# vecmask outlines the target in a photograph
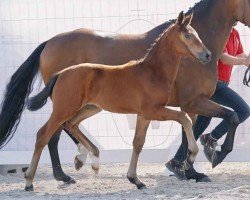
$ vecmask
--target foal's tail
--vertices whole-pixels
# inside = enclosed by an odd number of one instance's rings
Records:
[[[30,98],[29,99],[27,105],[27,109],[31,111],[35,111],[41,108],[46,104],[47,100],[48,97],[51,96],[53,89],[54,86],[56,82],[59,75],[60,74],[55,74],[50,80],[43,90],[35,96]]]
[[[47,42],[44,42],[37,47],[34,51],[17,70],[12,76],[10,81],[7,86],[1,106],[0,117],[0,149],[6,145],[13,136],[15,132],[20,121],[21,115],[23,110],[25,106],[26,100],[29,94],[31,93],[33,85],[33,81],[37,74],[39,69],[39,64],[40,56]]]

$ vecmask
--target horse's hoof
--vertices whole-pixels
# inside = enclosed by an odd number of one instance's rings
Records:
[[[214,168],[222,162],[224,158],[223,159],[221,155],[220,157],[220,153],[221,152],[217,151],[213,154],[212,161],[212,168]]]
[[[174,173],[174,174],[177,178],[179,180],[188,180],[185,174],[185,169],[183,164],[177,164],[175,160],[171,159],[173,160],[171,160],[165,164],[165,165],[169,171]]]
[[[70,177],[71,176],[67,176],[61,180],[66,184],[75,184],[76,183],[75,179]]]
[[[29,186],[25,186],[25,191],[33,191],[34,190],[33,185],[33,184]]]
[[[208,161],[212,163],[213,161],[213,155],[214,155],[216,150],[215,150],[217,145],[217,141],[212,138],[211,138],[210,134],[205,134],[200,136],[200,140],[201,144],[205,147],[204,148],[203,150],[206,157]]]
[[[143,183],[138,184],[136,185],[139,190],[146,189],[147,188],[145,184]]]
[[[197,181],[195,182],[211,182],[210,178],[206,175],[207,174],[197,172],[193,167],[192,165],[188,170],[185,170],[185,174],[188,180],[194,179],[195,180]]]
[[[83,167],[84,163],[76,156],[74,160],[75,168],[78,172],[82,167]]]
[[[63,182],[66,184],[75,184],[76,182],[76,180],[75,179],[70,177],[70,179],[66,181]]]

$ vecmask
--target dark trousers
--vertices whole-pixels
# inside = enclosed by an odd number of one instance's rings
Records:
[[[218,81],[214,95],[211,98],[211,100],[223,106],[229,107],[230,108],[234,110],[237,114],[241,123],[245,121],[250,115],[250,109],[248,104],[234,91],[230,88],[229,89],[228,84],[224,83],[225,82]],[[200,136],[203,133],[210,123],[212,118],[203,116],[198,116],[195,124],[193,128],[195,139],[197,140]],[[185,133],[182,133],[182,143],[179,148],[174,158],[179,161],[183,162],[186,158],[188,146],[187,138]],[[211,133],[211,134],[213,138],[218,139],[228,132],[229,128],[228,123],[224,120],[222,120],[222,122],[216,126],[214,130]]]

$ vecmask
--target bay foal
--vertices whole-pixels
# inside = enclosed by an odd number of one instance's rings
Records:
[[[198,148],[193,135],[191,120],[185,113],[169,109],[164,106],[168,103],[173,83],[177,75],[181,57],[191,55],[204,63],[210,62],[211,54],[201,41],[194,29],[190,26],[192,15],[186,16],[181,12],[178,17],[177,22],[169,28],[163,32],[143,59],[129,62],[123,65],[115,66],[88,63],[72,66],[55,74],[42,91],[28,101],[28,110],[36,110],[40,108],[45,104],[48,97],[51,96],[53,104],[53,111],[47,123],[38,131],[35,148],[31,163],[26,173],[26,190],[33,190],[33,180],[40,157],[43,149],[48,143],[53,134],[63,125],[72,135],[85,145],[94,156],[99,157],[99,151],[87,142],[85,136],[80,130],[78,126],[82,119],[85,110],[85,106],[91,104],[108,111],[118,113],[134,113],[138,114],[137,126],[142,126],[148,127],[150,120],[174,120],[182,124],[187,134],[189,154],[187,163],[193,164]],[[136,168],[139,155],[145,141],[145,134],[136,129],[133,145],[133,152],[127,176],[130,182],[136,185],[138,189],[146,187],[137,177]],[[100,165],[97,165],[95,170],[98,171]]]

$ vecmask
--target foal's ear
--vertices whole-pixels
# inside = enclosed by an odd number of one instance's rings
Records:
[[[179,14],[178,18],[177,19],[177,24],[180,25],[183,23],[184,17],[184,13],[182,10]]]
[[[184,19],[182,26],[185,27],[188,25],[190,25],[192,21],[193,15],[193,13],[189,15]]]

